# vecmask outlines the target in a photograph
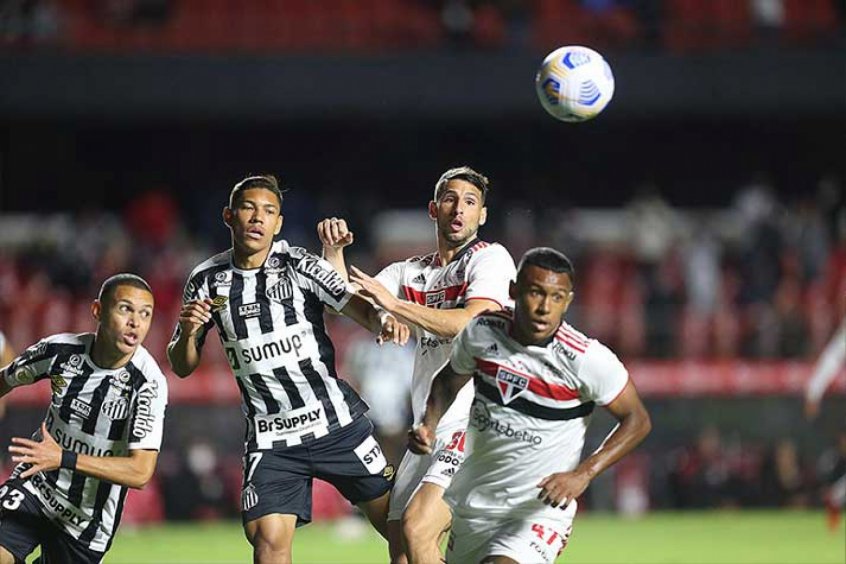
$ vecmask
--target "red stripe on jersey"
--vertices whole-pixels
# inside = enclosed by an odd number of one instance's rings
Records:
[[[503,368],[508,371],[524,377],[528,379],[528,390],[539,396],[561,401],[576,399],[580,397],[579,392],[562,384],[558,384],[547,382],[536,376],[519,371],[512,368],[503,366],[493,362],[478,358],[475,358],[478,369],[483,373],[495,379],[499,368]]]
[[[558,341],[563,343],[579,352],[584,353],[586,349],[586,347],[579,344],[575,343],[566,336],[560,334],[556,334],[555,339]]]
[[[404,285],[400,287],[406,300],[422,305],[427,306],[427,298],[430,296],[438,297],[443,292],[443,299],[438,300],[434,305],[444,302],[455,301],[466,293],[468,284],[465,281],[464,283],[436,290],[424,291],[419,291]]]
[[[484,241],[480,241],[474,245],[472,246],[470,250],[473,251],[479,250],[486,247],[490,246],[490,243]]]
[[[582,346],[586,348],[589,343],[589,339],[585,336],[569,328],[562,325],[558,330],[558,335],[569,337],[571,341],[578,343]]]

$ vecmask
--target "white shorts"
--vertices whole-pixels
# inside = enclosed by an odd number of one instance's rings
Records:
[[[571,533],[575,507],[568,507],[566,511],[562,511],[560,517],[553,518],[545,516],[530,517],[523,519],[480,518],[470,519],[457,516],[453,518],[452,527],[446,551],[446,563],[451,564],[477,563],[489,556],[504,556],[523,564],[553,563],[566,546]]]
[[[466,420],[438,429],[432,455],[416,455],[407,450],[398,468],[390,499],[388,521],[400,520],[412,498],[423,482],[433,483],[446,490],[449,486],[465,457],[465,438]]]

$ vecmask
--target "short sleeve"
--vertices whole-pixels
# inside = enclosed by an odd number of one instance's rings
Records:
[[[401,293],[402,278],[405,264],[404,262],[395,262],[382,269],[374,278],[383,285],[393,295],[397,297],[403,297]]]
[[[13,360],[3,371],[2,376],[10,387],[32,384],[46,377],[54,357],[54,352],[51,348],[49,339],[44,339],[26,349],[23,353]]]
[[[579,370],[578,377],[582,384],[581,389],[582,397],[593,401],[599,405],[606,405],[616,399],[626,386],[629,378],[628,372],[622,363],[612,351],[600,342],[594,340],[586,351],[584,359]]]
[[[312,293],[322,302],[339,311],[344,308],[351,297],[354,293],[354,289],[350,285],[331,265],[328,261],[310,253],[305,253],[297,263],[295,268],[298,285],[304,290]]]
[[[195,275],[188,280],[183,291],[182,305],[207,297],[202,292],[203,279],[199,276]],[[209,330],[214,326],[214,320],[212,318],[202,326],[196,334],[196,343],[198,348],[202,348]],[[178,341],[181,332],[181,328],[178,321],[177,321],[171,341],[171,343]]]
[[[145,382],[138,390],[133,408],[131,428],[128,440],[130,450],[148,449],[153,450],[159,450],[161,446],[163,433],[165,412],[167,401],[168,392],[166,380],[162,376]]]
[[[450,366],[455,373],[460,374],[470,374],[474,371],[476,364],[470,348],[470,344],[472,340],[472,335],[473,329],[477,320],[472,320],[454,339],[452,344],[453,346],[450,357]]]
[[[480,251],[470,261],[468,265],[468,285],[466,295],[466,300],[479,299],[487,299],[498,303],[502,308],[510,307],[512,302],[509,296],[509,286],[516,276],[516,269],[513,259],[505,248],[498,244],[494,244]]]

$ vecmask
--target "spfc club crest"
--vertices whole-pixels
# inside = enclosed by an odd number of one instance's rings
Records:
[[[496,375],[496,383],[502,398],[504,406],[508,404],[513,400],[524,392],[528,387],[529,381],[527,377],[511,372],[504,368],[499,368]]]

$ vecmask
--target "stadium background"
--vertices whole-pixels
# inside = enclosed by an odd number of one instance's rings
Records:
[[[800,552],[810,561],[844,561],[843,530],[826,535],[820,491],[838,457],[835,440],[844,423],[846,381],[841,373],[815,422],[802,417],[801,391],[812,365],[846,311],[846,158],[846,2],[829,0],[7,0],[0,5],[0,328],[19,351],[47,333],[90,330],[88,303],[106,274],[129,269],[146,277],[156,290],[157,312],[146,346],[163,361],[185,277],[195,263],[229,245],[219,214],[232,184],[247,173],[275,172],[287,187],[284,238],[316,250],[315,222],[326,216],[345,216],[357,236],[348,261],[372,273],[391,260],[432,249],[432,227],[424,212],[434,181],[446,167],[467,163],[489,175],[493,184],[483,238],[503,242],[516,258],[531,245],[554,245],[575,259],[578,293],[569,320],[614,348],[629,366],[654,419],[654,432],[637,452],[593,483],[583,502],[585,528],[634,527],[617,516],[645,516],[670,531],[664,510],[720,520],[727,509],[778,509],[763,519],[802,518],[818,552]],[[221,522],[242,556],[246,547],[236,524],[242,430],[236,389],[215,339],[201,369],[186,381],[171,380],[171,404],[156,482],[129,505],[124,526],[127,539],[146,531],[188,533],[156,522]],[[617,77],[615,100],[597,120],[579,125],[559,124],[543,113],[531,87],[535,69],[545,53],[563,44],[586,44],[604,53]],[[368,349],[367,337],[341,318],[330,320],[343,372],[367,392],[387,435],[400,428],[403,383]],[[37,386],[12,393],[0,424],[0,442],[31,432],[43,412],[48,392]],[[596,556],[600,536],[578,539],[578,523],[570,553],[575,561],[631,561],[632,554]],[[346,505],[319,487],[315,511],[326,520],[345,516]],[[201,546],[226,535],[214,528],[171,559],[203,561]],[[160,561],[142,543],[114,561]],[[315,545],[357,529],[315,528]],[[724,558],[707,548],[679,553],[702,563]],[[774,554],[734,552],[731,561],[774,561]],[[588,442],[597,444],[611,422],[597,416]],[[768,523],[761,538],[764,545],[789,535]],[[654,559],[681,559],[654,547]]]

